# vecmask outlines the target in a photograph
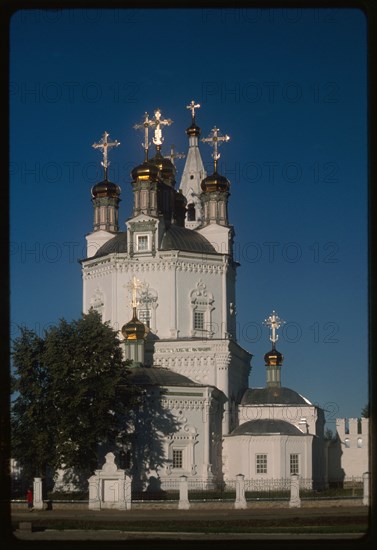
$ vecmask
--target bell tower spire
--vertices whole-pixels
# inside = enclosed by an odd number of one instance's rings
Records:
[[[187,210],[185,226],[190,229],[194,229],[198,227],[202,224],[203,216],[203,210],[202,203],[200,199],[201,191],[201,182],[207,175],[204,167],[199,148],[199,138],[201,133],[201,129],[196,123],[196,110],[200,108],[200,104],[193,100],[185,108],[191,111],[191,124],[186,130],[189,140],[189,148],[180,184],[180,189],[187,201]]]

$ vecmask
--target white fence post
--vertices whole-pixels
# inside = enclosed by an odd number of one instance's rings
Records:
[[[234,505],[235,509],[245,509],[247,508],[247,504],[245,496],[245,486],[244,475],[239,473],[236,477],[236,496],[235,503]]]
[[[35,477],[33,483],[33,506],[35,510],[43,510],[43,502],[42,483],[42,479],[39,477]]]
[[[132,501],[131,482],[131,477],[126,475],[124,484],[125,500],[126,510],[130,510],[132,506]]]
[[[362,477],[363,477],[363,505],[368,506],[369,506],[370,502],[369,491],[369,486],[370,474],[369,472],[365,472]]]
[[[190,504],[188,498],[188,487],[187,476],[182,475],[180,477],[179,494],[179,498],[178,509],[188,509],[190,508]]]
[[[289,507],[301,507],[300,493],[299,482],[299,477],[297,474],[293,474],[292,476],[291,474],[290,492],[290,496]]]
[[[99,510],[101,509],[99,493],[99,484],[100,482],[97,476],[93,475],[88,479],[89,487],[89,509],[95,510]]]

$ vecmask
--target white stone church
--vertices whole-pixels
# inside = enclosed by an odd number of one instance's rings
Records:
[[[327,480],[328,464],[324,433],[324,411],[294,390],[283,386],[280,377],[283,355],[276,350],[277,332],[281,322],[275,311],[265,320],[270,329],[271,350],[265,355],[266,387],[252,388],[248,386],[252,355],[236,342],[236,273],[238,265],[232,254],[234,231],[228,217],[229,181],[217,172],[218,146],[230,138],[214,126],[208,138],[200,140],[201,131],[196,122],[196,111],[200,106],[192,102],[187,107],[191,112],[191,123],[187,129],[188,149],[181,181],[177,183],[174,152],[164,157],[162,132],[172,123],[157,109],[151,119],[146,112],[143,122],[135,127],[144,131],[144,160],[132,170],[133,212],[120,231],[118,215],[121,188],[108,180],[108,150],[119,145],[105,132],[100,142],[93,145],[103,154],[104,179],[91,189],[94,212],[93,231],[87,235],[87,258],[82,261],[84,311],[94,308],[119,331],[126,358],[131,359],[130,381],[144,388],[144,401],[135,417],[133,434],[129,449],[123,450],[135,487],[143,488],[156,479],[161,488],[171,488],[183,474],[189,479],[215,483],[234,480],[237,474],[244,474],[246,479],[289,478],[294,472],[318,485]],[[214,172],[208,176],[204,168],[199,145],[201,140],[213,147]]]

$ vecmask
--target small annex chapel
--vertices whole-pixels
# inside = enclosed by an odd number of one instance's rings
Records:
[[[144,489],[153,483],[170,488],[185,474],[189,479],[215,483],[234,479],[240,472],[248,479],[287,478],[294,472],[306,479],[321,482],[326,478],[324,452],[324,412],[297,392],[281,385],[282,354],[276,350],[277,332],[281,321],[274,311],[266,320],[271,332],[272,349],[265,355],[267,377],[265,388],[248,388],[252,354],[239,345],[236,338],[236,272],[239,265],[233,257],[234,228],[228,221],[229,180],[218,173],[219,146],[230,139],[214,126],[208,137],[200,140],[213,148],[213,173],[208,175],[205,170],[199,146],[201,131],[196,122],[196,111],[201,106],[192,101],[187,107],[191,113],[191,123],[187,130],[188,150],[182,175],[178,186],[174,151],[165,157],[162,150],[164,128],[173,123],[157,109],[151,119],[148,114],[134,127],[144,132],[144,160],[130,172],[133,203],[132,216],[119,227],[118,212],[121,188],[108,179],[109,149],[121,145],[105,132],[100,142],[92,145],[103,154],[104,179],[91,189],[94,218],[92,232],[87,235],[87,257],[81,261],[83,281],[83,310],[96,309],[105,321],[118,328],[126,358],[131,360],[130,381],[144,389],[144,403],[135,414],[130,448],[121,450],[135,489]],[[150,151],[149,132],[153,132],[154,152]]]

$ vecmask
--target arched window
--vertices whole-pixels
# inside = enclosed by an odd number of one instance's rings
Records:
[[[195,207],[194,203],[191,203],[187,205],[187,221],[195,221],[196,217]]]
[[[212,312],[214,309],[214,301],[213,294],[206,289],[206,285],[200,279],[195,288],[190,294],[190,299],[192,314],[192,326],[191,335],[194,337],[212,338],[214,333],[212,325]]]

